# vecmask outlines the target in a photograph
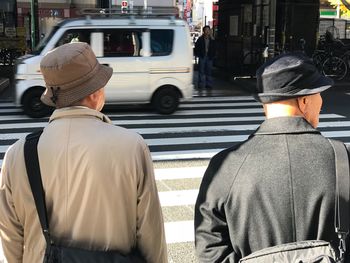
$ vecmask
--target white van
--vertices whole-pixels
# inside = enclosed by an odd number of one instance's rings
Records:
[[[16,82],[16,94],[15,99],[17,105],[22,105],[26,114],[32,117],[41,117],[47,115],[50,109],[40,102],[40,97],[45,88],[45,84],[40,71],[40,61],[47,52],[63,44],[74,41],[86,42],[90,44],[100,63],[113,67],[113,76],[105,88],[106,96],[106,103],[119,104],[138,104],[151,103],[155,110],[162,114],[170,114],[177,110],[180,99],[188,99],[192,97],[193,86],[192,82],[193,72],[192,57],[193,57],[189,30],[187,24],[183,20],[160,16],[152,16],[120,15],[115,18],[90,17],[73,19],[63,21],[53,28],[52,32],[39,44],[37,50],[33,54],[24,56],[18,60],[15,78]]]

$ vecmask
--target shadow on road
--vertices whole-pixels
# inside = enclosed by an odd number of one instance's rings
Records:
[[[323,102],[322,113],[325,114],[325,113],[330,114],[336,114],[348,117],[350,117],[350,84],[348,85],[338,85],[336,84],[335,86],[326,91],[322,93]]]

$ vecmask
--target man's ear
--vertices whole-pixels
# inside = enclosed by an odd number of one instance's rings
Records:
[[[82,105],[90,108],[94,108],[96,103],[96,94],[94,93],[87,95],[81,102]]]
[[[91,101],[94,101],[98,95],[97,95],[95,91],[94,93],[92,93],[89,95],[88,96]]]
[[[306,111],[307,106],[308,102],[308,100],[307,96],[301,96],[303,97],[298,97],[297,100],[298,106],[300,111],[304,114]]]
[[[90,102],[96,102],[94,101],[98,100],[99,97],[101,92],[101,89],[100,89],[96,91],[87,96]]]

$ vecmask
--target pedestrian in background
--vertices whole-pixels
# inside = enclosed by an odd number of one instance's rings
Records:
[[[195,207],[195,246],[199,262],[238,262],[241,258],[261,249],[281,244],[305,240],[325,240],[337,247],[338,240],[334,230],[335,168],[335,159],[333,149],[329,141],[316,128],[319,122],[319,116],[322,103],[321,92],[329,88],[333,84],[332,80],[319,74],[311,60],[299,52],[280,56],[264,64],[257,72],[257,100],[263,103],[266,119],[254,133],[244,142],[223,151],[213,157],[203,177]]]
[[[92,250],[117,251],[126,255],[136,247],[147,262],[167,263],[167,252],[162,214],[155,181],[152,161],[149,150],[142,137],[135,133],[112,124],[108,117],[100,112],[105,102],[104,87],[112,75],[112,69],[99,64],[93,52],[88,44],[79,42],[62,45],[50,52],[42,59],[40,67],[46,83],[46,89],[41,98],[44,103],[56,108],[43,131],[38,144],[38,154],[51,234],[55,244]],[[8,263],[22,262],[27,263],[42,262],[46,246],[28,179],[24,159],[24,138],[9,148],[5,156],[1,172],[0,205],[0,232],[4,253]]]
[[[215,56],[216,50],[215,45],[215,41],[212,36],[210,26],[203,26],[203,34],[196,40],[194,51],[195,57],[198,57],[198,84],[197,89],[212,89],[212,73],[213,61]]]

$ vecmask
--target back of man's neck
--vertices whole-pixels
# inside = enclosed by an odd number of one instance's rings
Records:
[[[294,106],[286,104],[272,103],[274,104],[264,105],[264,109],[265,113],[267,119],[271,118],[280,117],[286,117],[303,116],[303,114]]]

